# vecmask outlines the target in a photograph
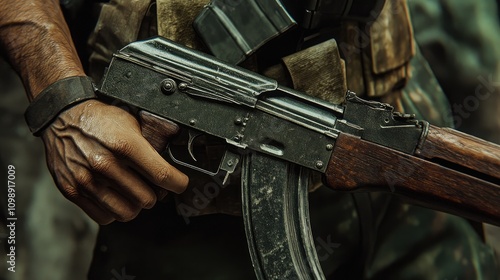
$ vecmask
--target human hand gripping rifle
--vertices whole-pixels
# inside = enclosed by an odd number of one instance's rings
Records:
[[[188,131],[189,138],[186,149],[193,158],[192,144],[197,135],[206,134],[225,140],[227,148],[217,171],[207,171],[190,163],[183,165],[214,175],[224,172],[229,176],[240,164],[242,171],[243,212],[250,253],[258,279],[323,279],[311,236],[308,213],[308,171],[313,170],[323,173],[325,185],[335,190],[352,191],[390,191],[420,205],[500,226],[500,146],[448,128],[439,128],[405,114],[395,113],[392,107],[386,104],[363,100],[348,91],[344,105],[335,105],[278,85],[276,81],[241,68],[228,65],[212,57],[161,38],[155,38],[130,44],[115,54],[97,91],[103,99],[117,100],[142,111],[168,119]],[[169,154],[175,162],[182,163],[171,148]]]

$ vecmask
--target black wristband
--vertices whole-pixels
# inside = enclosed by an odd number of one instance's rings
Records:
[[[94,86],[90,77],[84,76],[76,76],[62,79],[52,84],[42,91],[30,104],[25,113],[25,118],[30,130],[35,136],[39,136],[42,130],[46,128],[62,111],[70,106],[88,99],[96,98]]]

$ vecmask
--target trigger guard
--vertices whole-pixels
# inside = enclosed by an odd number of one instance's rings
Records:
[[[193,147],[194,140],[198,137],[202,135],[202,133],[198,133],[194,134],[190,129],[188,133],[189,134],[188,147],[188,152],[191,157],[194,161],[197,161],[196,157],[194,156]]]
[[[169,157],[173,162],[177,164],[194,170],[208,175],[210,176],[214,176],[218,174],[219,172],[219,170],[216,171],[218,172],[212,172],[204,169],[197,166],[186,163],[174,157],[171,150],[171,146],[169,145],[167,148],[167,153]]]

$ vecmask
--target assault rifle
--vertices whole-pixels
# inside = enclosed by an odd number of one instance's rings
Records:
[[[323,279],[311,236],[308,215],[308,171],[314,170],[323,174],[325,185],[335,190],[354,191],[390,191],[421,205],[479,221],[500,225],[500,146],[482,140],[452,129],[435,127],[424,121],[416,120],[410,115],[393,112],[393,108],[386,104],[361,99],[349,91],[343,105],[334,105],[279,85],[273,80],[238,67],[228,65],[210,56],[161,38],[156,38],[130,44],[115,54],[99,87],[98,94],[104,99],[118,100],[138,109],[173,121],[189,132],[186,149],[196,163],[191,147],[197,136],[204,134],[221,139],[228,145],[217,170],[211,171],[182,160],[170,148],[169,153],[174,161],[200,171],[214,175],[223,172],[229,175],[240,165],[242,169],[243,210],[248,244],[258,279]],[[403,165],[405,172],[398,172]]]

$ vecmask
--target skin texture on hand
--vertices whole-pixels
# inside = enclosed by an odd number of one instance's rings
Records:
[[[107,224],[115,220],[126,221],[133,219],[143,208],[151,208],[158,198],[164,197],[165,191],[182,192],[187,186],[189,178],[170,165],[159,155],[155,148],[160,149],[164,144],[153,143],[153,147],[141,134],[141,128],[136,118],[124,110],[95,100],[88,100],[68,109],[60,114],[57,118],[41,135],[45,146],[48,166],[56,184],[65,197],[77,204],[92,218],[100,224]],[[0,48],[22,79],[29,99],[33,100],[44,88],[61,79],[68,77],[85,75],[76,51],[68,28],[57,0],[34,0],[20,1],[0,0]],[[163,132],[175,132],[170,123],[149,117],[150,125],[160,127],[171,127]],[[166,139],[169,133],[149,139],[151,140]],[[158,187],[150,186],[150,182]]]
[[[0,0],[0,46],[14,69],[20,74],[30,101],[44,89],[51,84],[63,78],[75,76],[85,76],[83,69],[74,46],[69,29],[66,23],[57,0],[40,0],[20,1]]]
[[[157,195],[147,181],[164,189],[178,193],[182,192],[188,184],[188,178],[166,162],[142,135],[139,123],[132,115],[120,108],[102,103],[96,99],[79,104],[60,114],[51,126],[43,132],[42,138],[46,147],[47,164],[60,190],[64,196],[78,205],[91,217],[101,224],[106,224],[115,220],[122,221],[128,221],[136,217],[141,210],[151,208],[157,200]]]

